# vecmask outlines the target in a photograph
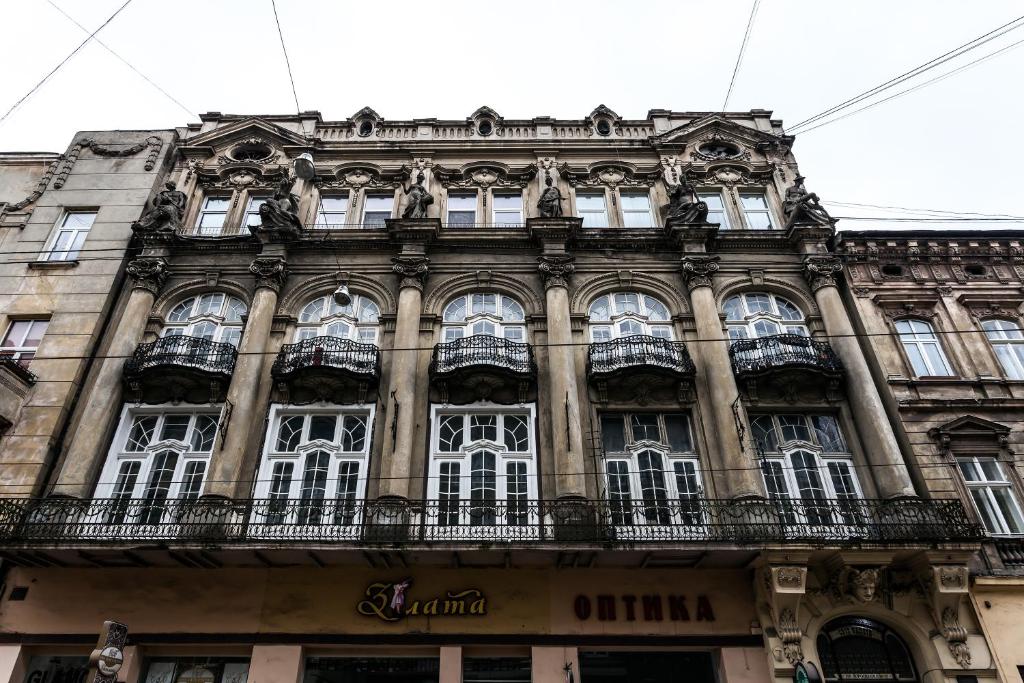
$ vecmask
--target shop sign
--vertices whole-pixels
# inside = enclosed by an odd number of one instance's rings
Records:
[[[409,616],[481,616],[487,614],[487,599],[480,590],[474,588],[449,591],[440,596],[413,598],[409,592],[413,582],[410,577],[394,583],[379,582],[371,583],[364,592],[365,598],[358,603],[356,611],[366,616],[374,616],[384,621],[393,622]]]
[[[664,621],[667,615],[669,621],[691,621],[691,616],[685,595],[666,595],[664,601],[660,594],[639,595],[631,594],[614,595],[610,594],[596,595],[594,599],[586,595],[579,595],[575,598],[573,606],[576,617],[583,622],[594,616],[600,621],[617,621],[621,618],[626,621],[635,621],[641,618],[645,621]],[[714,621],[715,617],[710,600],[704,595],[698,595],[695,604],[695,621]]]

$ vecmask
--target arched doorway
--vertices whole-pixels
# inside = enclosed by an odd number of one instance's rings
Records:
[[[817,636],[817,648],[824,680],[830,683],[845,683],[851,681],[862,683],[918,682],[914,661],[903,639],[884,624],[870,619],[858,617],[845,617],[829,622]]]

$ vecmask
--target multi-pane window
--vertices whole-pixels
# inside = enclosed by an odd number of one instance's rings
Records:
[[[1004,373],[1008,379],[1019,380],[1024,379],[1024,331],[1016,321],[997,319],[983,321],[982,326],[990,343],[998,358]]]
[[[248,228],[258,227],[263,223],[259,212],[263,204],[267,201],[268,197],[264,196],[250,196],[247,203],[243,221],[243,227]]]
[[[623,226],[627,228],[642,228],[651,227],[655,225],[651,208],[650,195],[646,192],[622,192],[620,196],[623,219]]]
[[[41,260],[50,261],[71,261],[76,260],[97,215],[95,211],[68,211],[63,214],[46,250],[41,255]]]
[[[247,311],[246,304],[239,299],[221,292],[211,292],[185,299],[172,308],[167,315],[162,337],[183,336],[204,339],[215,342],[223,342],[238,346],[243,328],[243,317]]]
[[[944,353],[940,342],[931,325],[925,321],[914,319],[897,320],[895,324],[903,348],[910,362],[914,375],[919,377],[926,376],[951,376],[953,373]]]
[[[125,409],[96,490],[96,498],[113,499],[107,523],[124,523],[155,524],[167,521],[173,507],[168,501],[198,498],[202,492],[209,461],[217,433],[219,413],[206,410],[186,410],[175,408],[162,409]]]
[[[428,486],[429,497],[437,502],[434,524],[444,527],[461,526],[522,526],[528,524],[533,514],[528,501],[536,498],[536,462],[534,444],[532,411],[487,409],[460,411],[435,408],[432,450]]]
[[[839,505],[837,509],[842,519],[835,518],[827,501],[853,501],[861,497],[852,457],[836,417],[828,414],[750,414],[752,436],[762,461],[762,471],[768,496],[776,500],[802,502],[800,509],[792,509],[787,512],[787,520],[794,523],[798,518],[811,524],[856,523],[858,514],[855,504]]]
[[[577,192],[576,200],[577,215],[583,219],[583,228],[601,228],[609,226],[608,215],[605,194],[601,192]]]
[[[1003,470],[1002,464],[992,457],[957,457],[957,462],[973,501],[987,530],[992,534],[1003,535],[1024,533],[1024,517],[1011,483],[1007,478]]]
[[[600,418],[607,482],[607,496],[614,525],[653,524],[668,525],[672,524],[697,525],[702,523],[701,501],[703,492],[689,418],[684,413],[604,413]]]
[[[775,225],[767,199],[763,192],[740,192],[739,200],[746,228],[752,230],[772,230]]]
[[[731,228],[724,200],[721,191],[707,191],[703,192],[698,192],[698,198],[708,206],[708,212],[707,223],[716,223],[720,225],[720,230],[727,230]]]
[[[723,307],[730,339],[762,338],[782,334],[809,336],[803,312],[790,301],[774,294],[761,292],[753,292],[732,296],[726,300]]]
[[[231,206],[231,198],[222,196],[206,196],[197,219],[196,227],[198,234],[208,236],[216,236],[221,235],[225,228],[228,213]]]
[[[392,217],[392,211],[394,203],[394,196],[391,194],[367,194],[364,199],[363,214],[363,221],[364,227],[379,228],[385,227],[385,220]]]
[[[670,340],[673,336],[669,310],[663,303],[651,296],[637,292],[617,292],[612,294],[602,295],[593,301],[589,309],[590,334],[592,342],[599,342],[637,335],[648,335]]]
[[[502,338],[517,342],[525,342],[525,317],[523,307],[511,297],[492,292],[482,292],[459,296],[447,304],[442,315],[442,333],[444,342],[475,335],[488,335]]]
[[[341,227],[346,224],[349,198],[349,193],[321,194],[320,203],[313,228],[327,229]]]
[[[475,192],[469,193],[449,193],[447,200],[447,224],[451,226],[473,226],[476,222],[477,196]]]
[[[11,321],[0,345],[0,358],[8,358],[12,359],[22,366],[27,368],[35,353],[48,325],[48,320],[39,319],[35,320],[15,320]]]
[[[495,192],[492,199],[492,223],[496,226],[521,226],[523,222],[522,197],[520,192]]]
[[[269,527],[285,524],[314,525],[352,525],[358,517],[358,501],[364,497],[372,421],[372,411],[337,407],[295,410],[272,405],[271,424],[257,486],[257,497],[264,501],[258,508],[258,522]]]
[[[380,310],[376,303],[364,296],[356,294],[351,297],[351,302],[344,306],[339,305],[332,296],[319,297],[309,303],[300,311],[295,342],[316,337],[334,337],[372,344],[377,344]]]

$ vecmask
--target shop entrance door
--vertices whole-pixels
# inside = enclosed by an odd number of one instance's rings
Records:
[[[581,683],[715,683],[711,655],[705,652],[622,651],[586,652],[582,650],[579,655]]]

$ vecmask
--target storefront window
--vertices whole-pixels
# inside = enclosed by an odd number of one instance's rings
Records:
[[[246,683],[250,661],[246,658],[198,657],[176,657],[174,658],[159,658],[148,660],[145,675],[142,680],[146,683]]]
[[[663,652],[654,651],[632,652],[605,651],[601,652],[579,652],[580,683],[712,683],[715,679],[710,653],[702,652]]]
[[[528,683],[531,679],[531,657],[465,657],[463,661],[463,683]]]
[[[30,657],[26,671],[25,683],[84,683],[86,679],[89,665],[87,656],[60,656],[39,655]]]
[[[434,657],[359,658],[354,657],[311,657],[306,659],[303,683],[439,683],[439,659]]]
[[[863,618],[843,618],[828,623],[816,640],[824,679],[829,682],[859,681],[857,683],[908,682],[917,681],[913,661],[903,640],[883,624]]]

